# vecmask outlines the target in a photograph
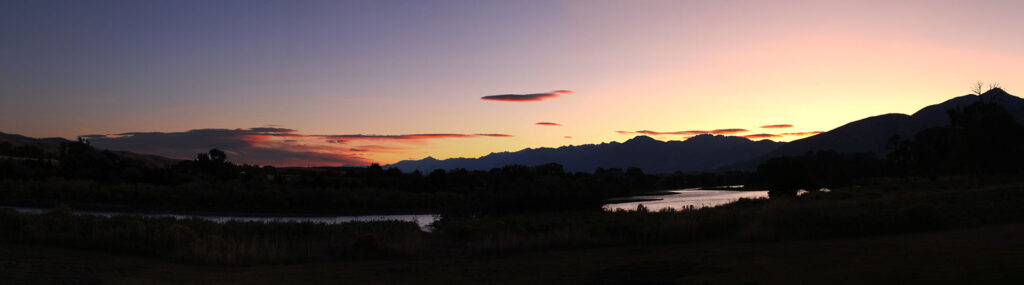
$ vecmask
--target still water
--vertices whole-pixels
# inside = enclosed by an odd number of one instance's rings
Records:
[[[677,210],[687,209],[691,208],[696,209],[708,207],[713,207],[734,202],[742,198],[751,199],[764,198],[768,198],[768,191],[742,191],[720,190],[699,190],[695,188],[689,189],[667,191],[675,194],[663,195],[639,196],[620,198],[615,200],[635,200],[632,202],[612,203],[606,204],[602,207],[607,211],[615,211],[619,209],[629,211],[636,210],[638,205],[643,205],[650,211],[658,211],[667,208],[673,208]],[[635,201],[640,199],[648,199],[651,201]]]
[[[369,215],[347,216],[238,216],[216,215],[192,215],[161,213],[142,213],[120,212],[98,211],[81,211],[77,210],[73,212],[78,215],[91,215],[108,217],[120,215],[128,215],[152,218],[159,218],[170,217],[178,219],[184,219],[195,218],[222,223],[230,221],[245,222],[260,222],[264,223],[273,222],[308,222],[332,224],[337,224],[356,221],[405,221],[414,222],[419,226],[421,230],[430,231],[430,224],[438,220],[440,216],[428,214],[396,215]],[[20,212],[29,213],[46,213],[51,209],[35,208],[11,207],[1,207],[4,208],[12,208]]]
[[[440,219],[438,214],[385,215],[329,216],[255,216],[233,215],[196,215],[161,213],[143,213],[100,211],[85,211],[77,210],[73,213],[80,215],[90,215],[110,217],[120,215],[128,215],[152,218],[158,218],[169,217],[179,219],[195,218],[222,223],[230,221],[245,222],[308,222],[332,224],[337,224],[356,221],[385,221],[389,220],[415,222],[423,231],[431,231],[430,225]],[[636,210],[638,205],[642,205],[652,212],[667,208],[681,209],[713,207],[737,201],[741,198],[751,199],[768,197],[767,191],[740,191],[684,189],[669,191],[673,194],[663,195],[637,196],[613,199],[615,200],[635,202],[610,203],[603,206],[606,211],[615,211],[620,209],[630,211]],[[16,207],[0,207],[1,208],[12,208],[20,212],[29,213],[46,213],[51,209]],[[649,201],[635,201],[639,199],[644,199]]]

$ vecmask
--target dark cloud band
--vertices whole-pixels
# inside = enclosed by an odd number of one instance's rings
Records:
[[[557,90],[552,92],[528,94],[506,94],[485,96],[481,97],[482,100],[489,101],[514,102],[535,102],[542,101],[559,97],[562,95],[575,93],[573,91],[567,90]]]
[[[756,134],[742,136],[745,138],[752,139],[763,139],[776,138],[780,138],[781,136],[782,135],[772,134],[763,133],[761,134]]]
[[[241,163],[290,166],[331,165],[366,165],[372,162],[363,155],[377,153],[393,153],[406,150],[402,147],[374,145],[347,146],[355,141],[382,140],[403,141],[408,142],[435,139],[489,137],[511,137],[512,135],[495,133],[467,134],[451,134],[445,133],[427,134],[379,135],[347,134],[343,135],[312,135],[298,134],[297,130],[277,127],[261,127],[245,129],[196,129],[183,132],[131,132],[108,135],[92,135],[86,136],[93,145],[99,148],[154,154],[174,158],[189,159],[212,148],[219,148],[231,154],[230,160]]]
[[[233,155],[228,158],[234,162],[256,164],[289,165],[368,165],[368,160],[335,148],[319,146],[309,146],[295,143],[295,140],[268,142],[269,138],[284,135],[302,137],[302,135],[294,134],[295,130],[279,128],[252,128],[250,129],[198,129],[181,132],[132,132],[113,135],[96,135],[89,138],[92,145],[102,148],[153,154],[174,158],[189,159],[212,148],[217,148],[227,151]]]

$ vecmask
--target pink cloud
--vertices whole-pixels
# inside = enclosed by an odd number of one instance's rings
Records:
[[[795,136],[811,136],[823,133],[822,131],[811,131],[807,132],[799,132],[783,133],[780,135]]]
[[[352,140],[421,140],[434,139],[457,138],[489,137],[512,137],[512,135],[506,134],[458,134],[444,133],[442,134],[414,134],[392,135],[370,135],[358,134],[336,135],[315,135],[315,137],[320,137],[332,140],[342,139],[351,141]]]
[[[348,134],[344,135],[318,135],[318,136],[330,139],[364,140],[420,140],[425,139],[448,138],[460,138],[473,137],[473,135],[463,134],[416,134],[394,135],[375,135],[353,134]]]
[[[794,126],[791,124],[775,124],[773,125],[766,125],[759,127],[762,128],[773,128],[771,129],[778,128],[790,128]]]

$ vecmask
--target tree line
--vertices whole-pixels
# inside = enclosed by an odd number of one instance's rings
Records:
[[[56,152],[34,151],[7,152],[8,157],[0,160],[0,182],[5,190],[0,191],[0,204],[48,207],[63,204],[101,209],[164,211],[222,211],[300,213],[344,213],[439,212],[449,216],[465,216],[588,209],[599,210],[607,198],[649,192],[661,189],[739,184],[751,175],[743,172],[650,175],[637,168],[615,168],[599,169],[592,173],[566,171],[561,165],[553,163],[535,166],[513,165],[488,170],[438,169],[427,173],[402,171],[396,168],[384,168],[377,164],[366,167],[326,167],[286,168],[232,163],[224,151],[217,149],[197,154],[195,159],[162,164],[115,152],[93,148],[86,139],[60,144]]]

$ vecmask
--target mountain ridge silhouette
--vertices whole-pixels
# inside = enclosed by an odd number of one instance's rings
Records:
[[[511,164],[530,165],[539,165],[553,162],[561,164],[569,171],[593,171],[598,168],[619,168],[638,167],[649,173],[688,172],[736,170],[748,170],[773,157],[792,155],[801,155],[809,151],[832,150],[839,152],[872,152],[880,156],[886,155],[889,138],[895,135],[908,140],[920,130],[948,124],[947,110],[964,107],[979,100],[994,101],[1003,106],[1018,123],[1024,124],[1024,99],[1014,96],[999,88],[995,88],[980,95],[969,94],[952,98],[937,104],[926,106],[910,115],[893,113],[868,117],[848,123],[823,133],[785,143],[768,140],[755,141],[741,137],[705,134],[695,136],[685,140],[662,141],[643,135],[634,137],[622,142],[604,142],[597,144],[573,145],[557,147],[527,148],[513,152],[497,152],[476,158],[453,158],[440,160],[430,156],[419,160],[403,160],[384,167],[397,167],[405,172],[416,170],[424,172],[440,169],[464,168],[474,170],[487,170]],[[6,141],[16,146],[26,144],[36,145],[50,151],[56,151],[60,144],[71,141],[63,138],[36,138],[0,132],[0,142]],[[116,151],[123,155],[138,157],[164,164],[179,160],[160,156],[123,151]]]
[[[404,160],[386,167],[397,167],[405,171],[419,170],[423,172],[439,168],[444,169],[460,168],[485,170],[510,164],[537,165],[552,162],[562,164],[570,171],[592,171],[597,168],[614,168],[639,167],[649,173],[743,170],[751,170],[760,163],[774,157],[796,155],[801,155],[809,151],[826,150],[849,153],[862,152],[872,152],[879,156],[886,156],[888,139],[895,135],[908,140],[919,131],[929,128],[949,124],[946,110],[966,106],[979,100],[994,100],[1002,105],[1019,122],[1024,124],[1024,99],[1011,95],[998,87],[979,95],[970,94],[952,98],[937,104],[926,106],[910,115],[895,113],[882,114],[853,121],[823,133],[785,143],[764,140],[755,142],[742,137],[706,135],[698,135],[684,141],[659,141],[647,136],[638,136],[622,143],[616,142],[552,148],[525,149],[515,152],[492,153],[478,158],[456,158],[440,160],[431,157],[421,160]],[[629,149],[625,146],[643,146],[653,150]],[[580,159],[583,154],[608,157]],[[569,150],[577,154],[559,154],[558,150]],[[718,147],[711,145],[728,142]]]
[[[463,168],[471,170],[487,170],[511,164],[528,165],[537,165],[549,163],[560,163],[566,170],[591,172],[599,168],[621,168],[638,167],[649,173],[665,173],[677,171],[691,172],[717,168],[749,159],[768,152],[783,144],[769,140],[753,141],[743,137],[703,134],[681,141],[660,141],[648,136],[637,136],[626,141],[553,148],[528,148],[514,152],[503,152],[493,153],[477,158],[456,158],[441,160],[430,157],[420,160],[404,160],[385,167],[396,167],[404,171],[418,170],[425,173],[436,169],[448,169]]]
[[[1014,118],[1019,123],[1024,124],[1024,99],[1014,96],[999,88],[994,88],[980,95],[971,94],[955,97],[938,104],[926,106],[911,115],[892,113],[869,117],[848,123],[836,128],[817,135],[792,141],[760,157],[738,164],[725,167],[722,169],[751,169],[760,163],[774,157],[800,155],[810,151],[825,150],[832,150],[849,153],[860,152],[871,152],[882,158],[887,154],[886,144],[892,136],[897,135],[904,140],[912,138],[917,132],[925,129],[949,124],[947,110],[964,107],[980,100],[988,101],[993,100],[1003,106]]]

